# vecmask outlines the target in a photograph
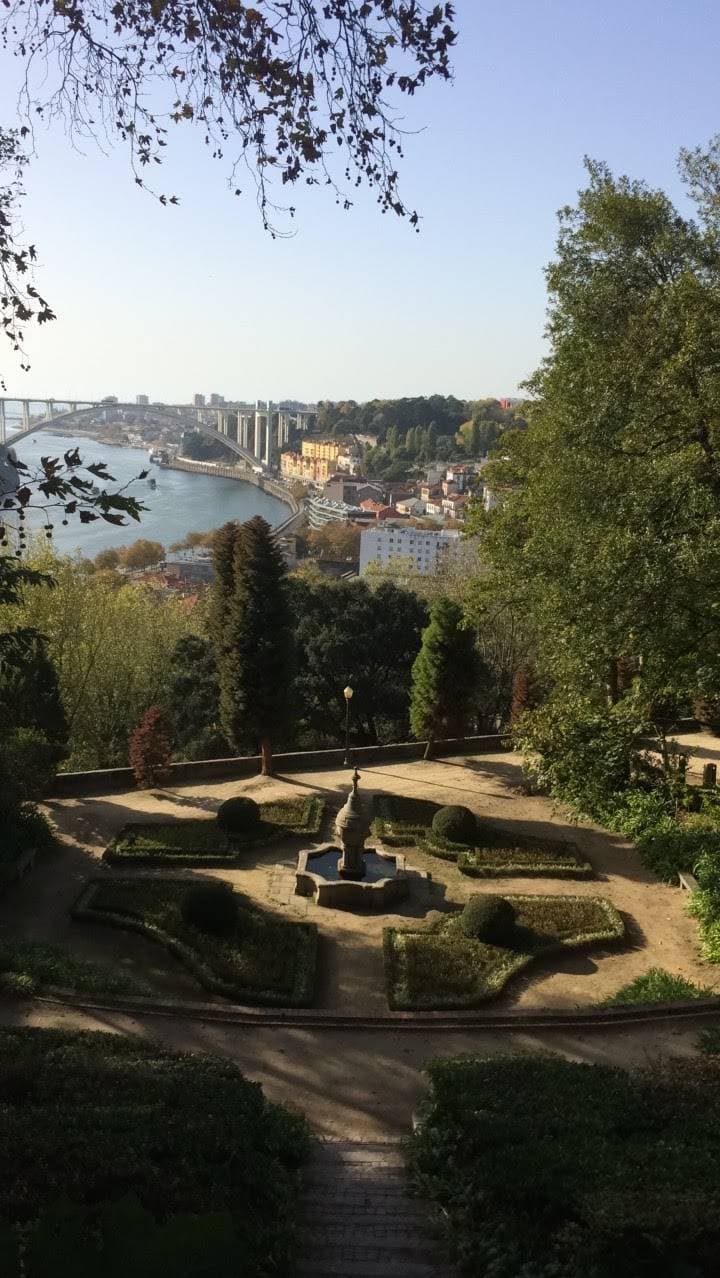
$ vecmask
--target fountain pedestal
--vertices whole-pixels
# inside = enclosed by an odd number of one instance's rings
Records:
[[[366,813],[358,790],[359,774],[356,768],[353,776],[352,789],[345,803],[338,814],[335,824],[335,830],[342,847],[342,853],[338,866],[338,872],[341,878],[351,880],[361,880],[365,877],[366,869],[364,857],[364,844],[370,829],[370,821]]]
[[[338,814],[335,825],[335,831],[341,846],[327,844],[313,850],[299,853],[296,874],[296,893],[305,896],[314,896],[317,904],[334,908],[387,910],[406,897],[411,887],[403,856],[365,848],[364,844],[370,828],[370,818],[365,809],[358,791],[359,774],[356,769],[350,795]]]

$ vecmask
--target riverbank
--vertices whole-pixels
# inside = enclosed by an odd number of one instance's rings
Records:
[[[180,470],[192,473],[199,473],[253,484],[288,505],[293,515],[298,514],[301,508],[297,500],[282,483],[265,474],[259,474],[250,468],[226,465],[219,462],[202,462],[177,455],[171,461],[162,464],[162,468]]]

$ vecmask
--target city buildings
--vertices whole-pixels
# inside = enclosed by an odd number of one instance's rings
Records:
[[[453,530],[425,530],[397,523],[363,529],[360,542],[360,574],[364,573],[371,563],[383,568],[395,560],[401,560],[418,573],[424,575],[435,575],[441,572],[449,557],[456,555],[460,548],[460,534]]]
[[[280,464],[281,473],[286,479],[295,478],[318,484],[324,484],[336,470],[341,447],[336,441],[303,439],[300,453],[290,451],[281,453]]]
[[[197,393],[193,397],[193,403],[195,407],[205,407],[205,395]]]
[[[149,396],[142,394],[136,395],[136,404],[139,406],[149,406]]]
[[[308,519],[308,523],[311,528],[319,528],[329,522],[356,520],[373,521],[375,515],[358,507],[342,502],[335,502],[322,497],[313,497],[308,500],[306,507]]]

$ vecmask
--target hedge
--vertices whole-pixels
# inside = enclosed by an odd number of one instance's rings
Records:
[[[129,862],[136,864],[191,865],[200,862],[209,868],[227,866],[238,862],[247,850],[268,846],[284,838],[300,836],[314,838],[320,833],[326,803],[316,795],[260,804],[261,824],[246,835],[228,833],[221,828],[214,817],[181,819],[167,822],[132,822],[125,825],[105,850],[103,859],[112,863]]]
[[[227,998],[247,1004],[292,1007],[310,1005],[314,996],[317,960],[317,929],[314,924],[289,920],[265,910],[239,893],[238,927],[233,937],[213,937],[183,922],[182,899],[197,885],[198,879],[130,878],[90,881],[82,891],[71,913],[76,919],[107,924],[135,931],[160,944],[187,966],[202,986]]]
[[[390,1008],[398,1010],[442,1010],[476,1007],[501,992],[511,977],[538,958],[573,949],[620,943],[625,937],[625,927],[621,917],[609,900],[597,897],[508,895],[506,899],[514,906],[516,913],[515,940],[506,946],[492,945],[465,937],[459,913],[446,916],[420,931],[387,928],[384,932],[384,950],[387,996]]]
[[[29,996],[41,990],[58,989],[79,993],[98,994],[148,995],[152,990],[146,982],[120,967],[79,959],[63,946],[19,940],[0,943],[0,993]]]
[[[506,1278],[668,1278],[672,1275],[716,1278],[720,1248],[720,1185],[717,1174],[717,1152],[720,1145],[720,1067],[710,1059],[684,1059],[630,1072],[605,1065],[578,1064],[555,1057],[526,1054],[440,1060],[429,1065],[430,1090],[409,1143],[409,1168],[416,1191],[432,1203],[463,1273]]]
[[[393,795],[376,795],[374,832],[386,844],[392,846],[415,846],[427,854],[457,864],[461,872],[471,877],[554,877],[564,879],[586,879],[595,877],[592,865],[584,858],[575,844],[565,840],[508,832],[478,817],[476,846],[452,841],[432,829],[433,820],[442,809],[433,801],[412,799]]]
[[[113,1034],[1,1027],[0,1032],[0,1236],[3,1221],[23,1231],[23,1244],[36,1240],[37,1216],[62,1200],[65,1217],[77,1207],[89,1208],[88,1228],[104,1208],[132,1194],[155,1221],[171,1221],[176,1214],[183,1217],[188,1243],[193,1240],[193,1222],[200,1214],[229,1215],[243,1261],[242,1278],[283,1278],[294,1269],[300,1165],[309,1155],[310,1139],[305,1120],[265,1100],[260,1085],[247,1081],[232,1062],[203,1054],[175,1053],[144,1039]],[[66,1255],[56,1249],[53,1273],[77,1274],[75,1250]],[[112,1273],[138,1271],[122,1269],[121,1257],[113,1257]],[[123,1241],[130,1254],[135,1239],[129,1235]]]

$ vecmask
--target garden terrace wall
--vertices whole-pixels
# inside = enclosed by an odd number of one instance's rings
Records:
[[[243,756],[231,758],[202,760],[169,764],[167,782],[174,787],[257,775],[261,766],[261,756]],[[70,797],[94,793],[101,794],[132,789],[135,785],[133,770],[128,767],[115,768],[73,773],[58,773],[52,788],[52,797]],[[325,768],[342,768],[345,754],[343,748],[325,750],[284,753],[273,756],[275,773],[313,771]],[[382,762],[422,760],[426,746],[426,742],[405,742],[385,745],[354,747],[351,752],[352,762],[360,766]],[[461,754],[484,755],[509,749],[500,734],[440,740],[433,746],[433,759]]]

